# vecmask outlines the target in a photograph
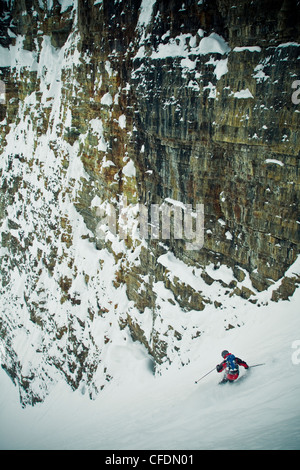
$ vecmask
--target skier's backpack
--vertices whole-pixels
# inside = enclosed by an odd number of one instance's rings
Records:
[[[238,364],[237,364],[235,356],[232,354],[230,354],[230,355],[226,357],[226,361],[228,369],[231,371],[235,371],[239,369]]]

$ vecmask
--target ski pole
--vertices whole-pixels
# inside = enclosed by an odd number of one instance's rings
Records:
[[[265,365],[265,363],[259,363],[261,364],[257,364],[249,366],[251,368],[259,366]]]
[[[195,384],[196,384],[205,377],[215,370],[215,368],[214,368],[211,370],[199,379],[196,381],[195,380]]]

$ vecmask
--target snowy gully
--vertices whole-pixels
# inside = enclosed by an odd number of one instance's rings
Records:
[[[193,455],[181,454],[176,455],[176,454],[171,455],[167,454],[151,454],[146,458],[138,456],[135,457],[131,456],[118,456],[114,454],[105,458],[105,465],[129,465],[135,468],[140,464],[146,463],[147,464],[156,465],[165,464],[163,465],[175,464],[184,465],[189,464],[193,464]]]

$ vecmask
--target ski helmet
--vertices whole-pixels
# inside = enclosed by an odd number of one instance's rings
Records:
[[[227,350],[223,350],[221,354],[223,358],[228,354],[229,354],[229,351]]]

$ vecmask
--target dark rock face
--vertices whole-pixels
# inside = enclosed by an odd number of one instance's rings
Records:
[[[164,289],[168,305],[183,312],[203,311],[206,307],[224,308],[213,288],[217,283],[230,297],[239,296],[254,303],[259,301],[259,294],[274,284],[273,301],[289,298],[299,283],[298,276],[283,277],[299,254],[299,105],[297,95],[299,72],[299,1],[194,0],[142,1],[79,0],[72,2],[30,0],[1,3],[0,38],[3,56],[0,79],[5,86],[5,101],[1,105],[1,142],[0,195],[2,292],[5,312],[0,324],[0,333],[6,353],[3,365],[20,385],[22,403],[33,403],[43,399],[53,378],[51,366],[59,370],[74,389],[85,384],[93,397],[112,377],[104,358],[109,347],[112,325],[131,332],[132,337],[143,343],[157,364],[177,358],[182,336],[200,337],[201,324],[177,331],[170,318],[164,316],[159,289]],[[172,232],[170,238],[154,237],[142,240],[131,233],[121,243],[115,230],[99,238],[99,228],[108,204],[121,216],[120,201],[124,197],[129,208],[124,218],[136,224],[133,208],[139,203],[150,212],[152,206],[173,202],[196,209],[198,203],[204,205],[204,244],[201,249],[187,250],[185,239]],[[23,367],[14,344],[14,325],[24,325],[26,317],[44,337],[35,348],[44,357],[39,366]],[[77,254],[88,243],[96,249],[97,267]],[[14,290],[16,269],[24,281],[13,301],[8,297]],[[231,272],[231,279],[225,279],[218,273],[221,265]],[[125,289],[128,306],[121,306],[120,293]],[[172,270],[174,258],[180,267],[176,272]],[[180,272],[189,272],[190,283]],[[104,281],[111,277],[113,290]],[[44,384],[37,393],[35,382]],[[22,314],[11,313],[20,307]]]
[[[252,21],[253,15],[245,14],[246,3],[235,8],[228,2],[227,8],[213,9],[219,12],[213,23],[222,35],[229,38],[230,52],[222,55],[217,53],[194,56],[190,45],[189,66],[185,70],[182,57],[152,59],[155,42],[150,34],[150,56],[134,60],[134,86],[137,103],[139,130],[148,152],[144,170],[151,168],[157,176],[144,184],[143,195],[151,193],[153,201],[169,197],[188,203],[205,202],[205,228],[208,234],[203,250],[193,256],[196,261],[204,264],[216,257],[229,266],[240,265],[252,274],[253,286],[260,290],[269,284],[269,279],[277,280],[283,275],[289,264],[295,260],[298,251],[299,229],[297,222],[297,190],[295,184],[299,168],[296,122],[299,116],[291,98],[291,85],[297,73],[298,46],[278,47],[274,45],[286,38],[287,29],[281,29],[276,22],[282,14],[288,23],[292,16],[288,6],[281,3],[272,8],[269,23],[265,21],[269,13],[268,5],[258,18],[262,21],[255,26],[245,23],[247,18]],[[218,79],[216,65],[226,61],[227,72]],[[184,18],[170,34],[177,39],[185,30],[179,30]],[[244,99],[232,98],[241,90],[249,90]],[[197,34],[192,19],[191,36]],[[190,15],[188,5],[182,15]],[[238,50],[241,45],[254,46]],[[237,15],[229,13],[238,9]],[[233,235],[226,238],[227,231]],[[290,31],[295,29],[290,22]],[[155,25],[159,30],[159,19]],[[220,219],[225,222],[218,225]]]

